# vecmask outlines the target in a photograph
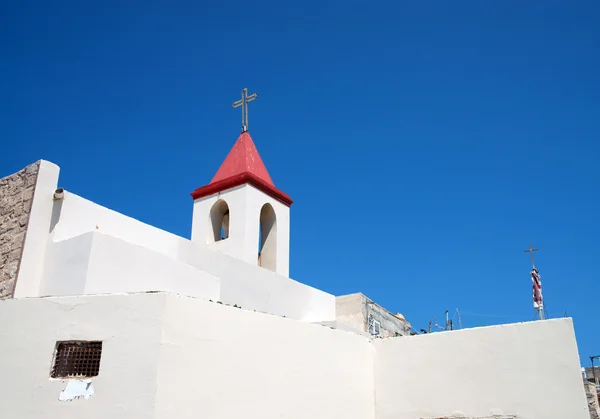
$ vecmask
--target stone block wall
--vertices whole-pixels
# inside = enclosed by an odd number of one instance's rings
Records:
[[[594,368],[590,367],[585,367],[585,371],[588,379],[591,382],[594,378],[595,375],[597,384],[600,384],[600,366],[595,366]]]
[[[355,293],[336,297],[336,312],[337,322],[345,324],[360,331],[369,332],[369,325],[372,320],[379,322],[380,328],[380,337],[384,337],[405,336],[410,335],[411,327],[410,323],[400,315],[395,315],[373,301],[361,293]]]
[[[24,244],[40,163],[39,161],[28,166],[15,174],[0,179],[0,299],[10,298],[14,292],[22,251]]]
[[[398,317],[387,310],[383,307],[371,300],[365,297],[363,309],[365,320],[366,331],[369,332],[369,327],[370,321],[375,320],[379,322],[380,326],[380,336],[384,338],[389,337],[402,336],[406,336],[410,335],[411,325],[405,319]]]
[[[593,383],[589,382],[584,382],[590,415],[590,419],[600,419],[600,408],[599,397],[597,392],[596,387]]]

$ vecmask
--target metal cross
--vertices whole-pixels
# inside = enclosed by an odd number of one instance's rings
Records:
[[[539,250],[539,248],[533,248],[531,242],[530,244],[530,248],[526,250],[523,251],[526,252],[530,253],[532,262],[532,268],[535,268],[534,261],[534,256],[533,252]]]
[[[242,99],[235,101],[232,105],[233,108],[237,108],[241,106],[242,108],[242,132],[248,131],[248,103],[256,99],[258,95],[255,93],[248,96],[248,89],[244,88],[242,91]]]

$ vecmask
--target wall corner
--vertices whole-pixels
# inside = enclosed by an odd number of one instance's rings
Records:
[[[17,298],[24,297],[34,297],[39,295],[47,243],[50,231],[53,209],[57,202],[53,196],[58,184],[60,168],[49,161],[41,160],[36,163],[38,167],[35,183],[31,192],[32,197],[18,271],[13,296]]]

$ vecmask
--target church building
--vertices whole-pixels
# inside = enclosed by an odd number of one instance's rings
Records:
[[[75,194],[60,182],[58,166],[43,159],[0,181],[0,417],[26,419],[108,418],[313,419],[432,419],[436,418],[503,419],[585,419],[589,418],[572,320],[567,318],[417,335],[402,315],[389,313],[361,294],[337,297],[289,277],[292,198],[276,185],[261,158],[245,122],[241,133],[211,181],[191,192],[192,240],[169,233],[104,207]]]

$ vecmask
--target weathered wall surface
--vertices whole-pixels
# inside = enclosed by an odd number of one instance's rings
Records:
[[[355,293],[336,297],[336,318],[338,322],[346,324],[361,331],[366,332],[370,331],[370,320],[375,320],[379,322],[380,326],[380,337],[406,336],[410,334],[411,324],[405,320],[398,318],[384,308],[368,298],[361,293]]]
[[[0,299],[10,298],[14,290],[30,214],[40,162],[36,162],[14,174],[0,179]]]
[[[166,296],[162,294],[138,294],[132,295],[94,296],[11,299],[0,301],[0,319],[19,319],[5,322],[0,330],[0,399],[0,418],[35,419],[83,418],[90,419],[123,418],[154,419],[155,400],[158,379],[156,372],[159,361],[161,328]],[[70,401],[59,400],[62,391],[78,380],[54,379],[50,377],[56,342],[66,340],[99,340],[103,341],[99,375],[90,380],[95,393],[87,399],[81,398]]]
[[[588,404],[588,406],[590,415],[590,419],[600,419],[600,410],[598,394],[596,388],[595,384],[588,382],[584,382]]]
[[[20,319],[16,322],[6,322],[0,330],[0,417],[25,419],[58,418],[142,418],[155,419],[218,418],[303,419],[307,418],[390,419],[453,418],[590,419],[571,319],[560,319],[385,339],[367,339],[357,334],[172,294],[146,293],[0,300],[0,319]],[[56,340],[103,340],[99,375],[90,380],[95,392],[90,397],[61,402],[60,395],[73,381],[49,378]]]
[[[587,376],[588,380],[593,381],[595,376],[596,384],[600,384],[600,366],[595,366],[594,368],[590,367],[585,367],[585,372]]]
[[[410,333],[411,325],[406,321],[397,317],[383,307],[366,297],[365,300],[363,310],[367,326],[367,332],[369,329],[371,320],[377,320],[380,324],[380,336],[383,337],[408,336]]]
[[[367,331],[365,314],[363,313],[364,297],[361,293],[355,293],[336,297],[336,320],[341,323],[346,324],[360,331],[365,332]]]
[[[125,418],[146,419],[229,418],[292,419],[321,418],[374,419],[373,350],[368,339],[348,332],[208,302],[200,299],[161,293],[11,299],[0,301],[0,319],[19,319],[15,322],[7,322],[0,330],[0,418],[35,419],[82,418],[88,419]],[[55,346],[58,340],[103,341],[99,375],[91,379],[92,396],[68,401],[59,400],[61,392],[76,380],[50,378]]]

